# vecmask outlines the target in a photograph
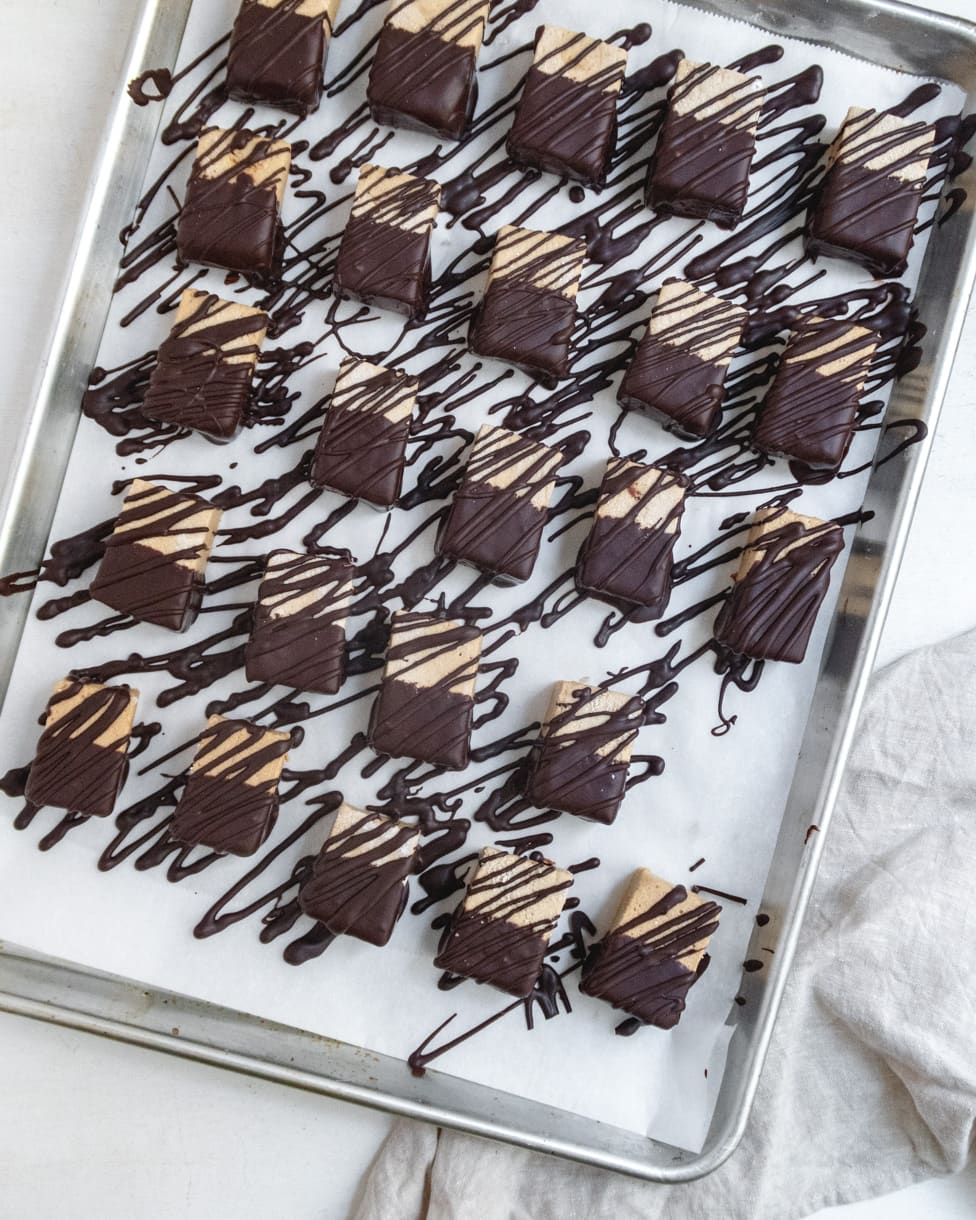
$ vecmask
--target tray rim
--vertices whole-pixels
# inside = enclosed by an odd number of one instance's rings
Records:
[[[731,1114],[721,1122],[718,1137],[699,1154],[687,1153],[638,1135],[630,1139],[669,1155],[666,1163],[513,1126],[497,1118],[475,1116],[445,1105],[308,1070],[172,1033],[145,1020],[122,1020],[70,1002],[73,985],[102,987],[106,1008],[132,991],[158,997],[169,1015],[203,1008],[286,1035],[338,1046],[331,1040],[163,991],[0,944],[0,1010],[124,1041],[380,1109],[659,1182],[684,1182],[714,1171],[733,1153],[745,1129],[824,847],[827,829],[857,726],[857,716],[872,669],[964,323],[966,303],[976,282],[976,220],[972,219],[956,279],[960,288],[946,315],[925,397],[928,436],[893,465],[901,470],[890,534],[884,536],[880,563],[858,650],[836,709],[841,729],[830,745],[811,809],[821,829],[804,853],[783,915],[773,968],[767,972]],[[71,359],[72,330],[86,301],[83,278],[104,222],[111,188],[127,219],[126,202],[141,185],[144,177],[130,174],[126,191],[117,192],[119,146],[127,135],[150,145],[161,120],[162,107],[134,107],[125,94],[126,81],[164,62],[160,45],[173,46],[174,61],[193,0],[141,0],[117,93],[109,114],[97,164],[66,274],[62,299],[0,503],[0,569],[30,496],[30,466],[45,412]],[[858,9],[953,36],[976,58],[976,23],[892,0],[819,0],[825,13]],[[757,9],[751,23],[775,35],[776,29],[760,23],[781,0],[677,0],[688,6],[727,15],[730,7]],[[454,1081],[471,1092],[498,1097],[492,1090],[431,1070],[429,1080]],[[4,635],[0,632],[0,705],[6,685]],[[835,616],[817,687],[819,697],[837,625]],[[102,332],[118,258],[114,259],[96,344]],[[46,982],[64,987],[64,1002],[44,995]],[[564,1114],[521,1098],[525,1106],[542,1114]],[[795,785],[783,814],[782,839],[795,795]],[[48,530],[42,525],[40,543],[44,552]],[[31,976],[37,967],[45,982]]]

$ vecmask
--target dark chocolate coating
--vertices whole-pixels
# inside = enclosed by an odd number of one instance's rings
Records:
[[[616,397],[621,405],[660,420],[667,430],[687,439],[703,439],[710,434],[719,420],[728,365],[705,362],[695,354],[665,343],[658,337],[648,333],[641,339],[632,362],[624,375]]]
[[[384,816],[378,825],[366,826],[366,818],[343,834],[331,834],[315,860],[311,874],[299,890],[299,903],[304,913],[320,922],[333,934],[347,934],[378,946],[387,944],[408,899],[408,878],[415,862],[415,853],[383,859],[416,838],[416,829],[409,826],[398,827],[393,838],[386,833],[394,823]]]
[[[415,130],[451,139],[460,139],[473,115],[477,97],[476,56],[473,49],[442,38],[426,29],[413,33],[386,23],[381,31],[369,78],[367,97],[371,115],[376,122]]]
[[[180,260],[254,275],[265,280],[272,278],[279,271],[284,249],[284,236],[279,213],[278,195],[273,182],[257,184],[241,170],[246,164],[257,165],[263,158],[260,145],[244,162],[238,163],[231,172],[212,178],[203,177],[196,162],[191,172],[177,226],[177,247]],[[232,146],[253,138],[253,132],[236,131]]]
[[[382,376],[371,379],[358,389],[355,406],[350,410],[345,396],[338,402],[334,399],[328,411],[317,442],[311,470],[311,480],[315,485],[331,489],[383,508],[393,507],[400,495],[411,421],[409,416],[393,421],[384,414],[384,408],[403,394],[406,377],[402,372],[387,369]]]
[[[677,1024],[685,1008],[687,993],[707,967],[708,955],[704,955],[696,970],[690,970],[680,959],[717,930],[720,907],[712,901],[666,920],[641,935],[630,935],[649,917],[662,917],[688,897],[683,886],[676,886],[656,905],[627,924],[613,930],[590,951],[584,964],[580,986],[583,993],[607,1002],[645,1024],[669,1030]]]
[[[924,181],[907,182],[896,176],[897,162],[887,171],[869,169],[865,162],[896,145],[897,137],[879,137],[865,144],[862,155],[856,159],[838,158],[827,172],[807,222],[806,252],[812,259],[823,255],[847,259],[863,266],[879,278],[904,275],[914,239],[914,231],[925,185]],[[925,126],[917,124],[906,130],[908,134]]]
[[[301,690],[332,694],[339,690],[345,677],[346,643],[342,615],[319,603],[301,611],[274,617],[261,599],[287,593],[295,595],[320,588],[324,582],[332,583],[343,579],[353,571],[351,563],[337,559],[326,571],[291,564],[281,572],[268,572],[262,580],[254,613],[254,624],[245,651],[245,672],[248,680],[282,685]]]
[[[182,633],[196,620],[202,602],[203,584],[194,572],[155,550],[124,539],[116,540],[114,535],[109,540],[95,579],[90,587],[91,597],[132,618]]]
[[[559,293],[543,291],[500,277],[491,283],[473,316],[468,345],[475,354],[504,360],[552,385],[568,376],[569,348],[576,317],[576,302]]]
[[[435,968],[491,985],[506,993],[522,999],[530,994],[541,971],[549,939],[531,926],[520,926],[500,919],[487,919],[461,911],[455,918],[445,945],[434,959]]]
[[[229,362],[222,345],[252,334],[256,329],[256,318],[249,317],[223,322],[189,335],[185,332],[204,318],[217,299],[209,295],[185,322],[176,324],[170,335],[159,348],[157,360],[143,404],[144,413],[151,418],[196,431],[215,441],[224,442],[233,438],[241,427],[253,377],[253,365],[249,362]],[[235,356],[247,351],[258,352],[257,344],[248,348],[236,347]]]
[[[430,232],[412,233],[393,224],[378,224],[369,219],[352,216],[343,234],[340,246],[335,279],[338,294],[351,296],[368,304],[376,304],[415,319],[422,318],[428,307],[431,281]]]
[[[451,690],[471,667],[464,663],[460,669],[450,669],[432,685],[414,685],[410,678],[411,669],[401,670],[397,677],[384,677],[372,710],[368,732],[368,742],[377,752],[397,757],[407,757],[452,769],[462,769],[468,765],[474,705],[474,697]],[[476,627],[460,624],[412,639],[392,640],[387,650],[387,661],[415,661],[418,666],[430,658],[430,652],[435,643],[439,652],[451,654],[460,644],[475,640],[480,634]],[[407,626],[429,624],[440,628],[440,621],[427,614],[400,614],[397,622]]]
[[[582,687],[572,705],[555,716],[544,731],[532,754],[526,796],[539,809],[554,809],[604,824],[611,824],[615,819],[626,791],[628,764],[614,758],[615,752],[602,757],[597,751],[620,738],[634,740],[643,721],[643,703],[635,696],[601,723],[595,723],[586,708],[598,692],[585,692]],[[574,731],[555,737],[554,731],[571,722]]]
[[[668,109],[648,175],[647,204],[666,214],[711,221],[723,228],[734,228],[742,218],[748,196],[749,174],[755,150],[755,135],[751,126],[721,121],[719,114],[704,118],[693,113],[679,115],[674,108],[674,98],[699,86],[716,69],[710,65],[699,65],[685,80],[672,86]],[[730,98],[729,106],[734,107],[736,99]]]
[[[288,752],[288,740],[268,739],[265,730],[241,720],[224,720],[206,728],[201,736],[198,754],[244,729],[249,740],[232,757],[238,759],[215,775],[199,770],[190,772],[173,816],[170,831],[172,838],[185,844],[204,846],[216,852],[246,857],[254,854],[270,835],[278,814],[278,782],[255,784],[246,781],[255,776],[271,761]],[[259,748],[253,750],[253,742],[266,739]]]
[[[602,80],[581,84],[564,75],[544,72],[533,66],[529,69],[518,109],[506,143],[507,153],[518,165],[567,176],[589,185],[598,185],[605,180],[616,138],[616,94],[605,91]]]
[[[550,885],[533,893],[527,888],[554,871],[548,863],[523,857],[515,875],[503,881],[495,877],[473,879],[467,894],[491,890],[490,906],[467,910],[463,903],[455,912],[447,935],[433,964],[439,969],[488,984],[519,998],[529,996],[540,974],[554,920],[540,919],[520,924],[511,921],[511,917],[539,899],[542,893],[549,894],[570,888],[571,880],[553,879]]]
[[[104,817],[111,815],[127,774],[127,749],[106,749],[95,741],[124,714],[130,701],[130,690],[126,687],[105,686],[92,693],[67,715],[43,729],[29,773],[25,790],[26,799],[34,805],[65,809],[82,815]],[[57,703],[77,696],[84,682],[72,680],[65,689],[56,693],[48,703],[48,711]]]
[[[733,653],[753,658],[798,663],[803,661],[816,618],[828,590],[831,568],[844,547],[843,531],[831,521],[808,531],[801,523],[791,522],[765,535],[761,541],[762,555],[744,577],[737,581],[716,618],[714,638]]]
[[[265,7],[254,0],[244,0],[234,25],[228,54],[227,91],[230,97],[245,103],[263,103],[303,116],[319,107],[323,86],[323,75],[328,47],[323,17],[304,16],[296,12],[303,0],[284,0],[274,8]]]
[[[624,517],[616,518],[596,516],[579,555],[576,571],[576,583],[583,591],[644,607],[656,618],[664,614],[670,598],[672,586],[673,551],[680,532],[680,519],[684,510],[684,498],[680,500],[658,529],[644,529],[638,523],[638,516],[649,499],[676,482],[683,488],[688,486],[687,477],[670,471],[665,482],[658,483],[646,497],[634,495],[632,506]],[[600,489],[601,501],[628,489],[636,480],[635,472],[620,460],[611,459]]]
[[[503,450],[496,458],[470,459],[463,479],[439,532],[436,544],[438,554],[469,564],[501,584],[524,582],[531,576],[538,554],[548,514],[531,503],[536,492],[554,479],[556,472],[550,466],[554,451],[528,440]],[[506,487],[495,487],[489,480],[495,473],[528,456],[533,456],[533,464],[524,471],[516,482]]]
[[[822,320],[804,327],[793,335],[779,365],[775,379],[760,409],[754,433],[755,446],[767,454],[795,459],[814,469],[836,470],[843,461],[853,437],[860,397],[860,376],[866,376],[873,351],[865,348],[865,358],[841,375],[818,373],[818,366],[864,349],[864,339],[854,338],[825,354],[819,362],[807,358],[823,346],[832,344],[850,329],[850,324],[840,320]],[[852,374],[859,377],[851,382]]]
[[[123,614],[178,632],[186,630],[196,618],[202,600],[203,582],[199,574],[177,561],[198,555],[199,545],[167,553],[140,544],[141,540],[163,534],[178,535],[185,532],[186,519],[207,503],[202,499],[182,493],[171,493],[165,507],[166,517],[163,521],[153,519],[161,510],[158,502],[145,506],[130,493],[110,537],[90,591],[93,598]],[[119,532],[119,525],[125,525],[125,532]]]
[[[372,709],[368,732],[369,745],[379,753],[395,757],[404,757],[455,770],[461,770],[468,765],[474,706],[473,698],[450,690],[446,686],[420,687],[395,679],[385,679]]]

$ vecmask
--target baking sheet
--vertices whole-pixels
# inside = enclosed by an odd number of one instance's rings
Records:
[[[200,942],[190,932],[213,903],[273,854],[272,862],[228,904],[234,912],[288,881],[292,865],[321,842],[323,821],[289,843],[323,794],[340,789],[354,803],[381,805],[383,784],[399,767],[362,775],[367,749],[332,779],[303,787],[364,725],[376,671],[352,677],[336,703],[363,694],[341,709],[316,696],[298,698],[309,710],[276,833],[256,863],[224,860],[168,886],[163,867],[136,869],[139,851],[106,874],[93,867],[116,827],[92,823],[75,828],[43,859],[34,845],[61,818],[44,811],[23,836],[6,835],[1,866],[3,935],[26,946],[403,1056],[453,1011],[459,1014],[443,1038],[499,1012],[505,999],[469,983],[444,995],[434,988],[432,917],[454,905],[452,898],[405,920],[383,956],[357,942],[338,941],[298,971],[278,951],[308,927],[301,923],[270,947],[258,942],[256,916]],[[760,893],[816,672],[826,613],[804,667],[767,667],[755,692],[730,691],[733,731],[715,738],[719,682],[707,653],[680,673],[678,694],[660,706],[667,722],[644,730],[636,750],[664,758],[664,774],[634,786],[614,828],[593,827],[566,817],[523,832],[478,826],[443,862],[470,855],[480,843],[539,833],[554,836],[542,849],[564,866],[600,857],[600,868],[579,874],[575,892],[598,927],[604,922],[630,869],[644,862],[675,881],[697,881],[748,896]],[[355,322],[356,307],[310,303],[301,326],[286,331],[268,348],[317,344],[288,362],[289,422],[310,413],[293,442],[253,451],[283,431],[276,379],[262,396],[264,420],[222,451],[195,437],[145,448],[130,434],[117,456],[113,439],[91,420],[83,420],[53,536],[61,539],[115,515],[111,477],[215,476],[247,490],[294,469],[313,438],[340,354],[340,344],[325,333],[336,319],[343,345],[419,372],[446,358],[452,367],[429,392],[457,383],[447,401],[433,402],[412,454],[407,490],[439,459],[438,479],[456,473],[464,439],[488,416],[525,427],[534,415],[519,399],[529,380],[461,353],[464,325],[431,343],[449,309],[415,333],[384,317]],[[533,1033],[516,1010],[438,1062],[444,1069],[693,1149],[700,1145],[719,1078],[741,961],[756,907],[727,902],[711,968],[692,995],[686,1019],[675,1033],[613,1038],[614,1013],[576,994],[574,974],[565,981],[573,1011],[547,1023],[536,1006]],[[166,656],[227,630],[209,654],[241,641],[230,625],[254,592],[254,561],[275,545],[298,545],[343,502],[297,481],[266,518],[260,499],[228,511],[217,551],[206,612],[187,637],[175,640],[143,627],[86,639],[103,614],[82,602],[43,622],[32,616],[0,725],[0,770],[30,758],[47,690],[69,666],[91,668],[135,654]],[[552,681],[638,669],[680,642],[679,659],[707,643],[714,608],[661,638],[650,624],[628,624],[599,649],[591,643],[609,611],[584,601],[548,630],[533,623],[519,640],[490,630],[488,665],[520,662],[501,688],[511,699],[504,713],[475,732],[476,751],[515,733],[520,744],[464,772],[422,784],[418,794],[466,788],[452,822],[473,813],[498,781],[487,777],[523,754]],[[326,158],[312,162],[312,187],[326,192],[320,216],[307,228],[299,218],[315,201],[291,195],[284,217],[301,249],[343,227],[353,180],[344,158],[408,166],[434,142],[365,124]],[[857,97],[845,91],[851,65],[826,51],[787,47],[782,58],[758,70],[772,84],[822,64],[827,77],[819,102],[784,116],[773,128],[822,112],[829,137],[853,100],[882,106],[903,101],[914,82],[880,70],[859,69]],[[507,58],[546,17],[606,36],[629,27],[626,4],[602,7],[599,23],[589,8],[541,4],[494,39],[482,57],[480,115],[516,90],[529,54]],[[641,11],[655,34],[630,52],[632,72],[680,45],[691,57],[731,59],[767,44],[760,33],[657,3]],[[144,766],[194,739],[207,705],[244,688],[240,674],[218,679],[195,697],[170,701],[181,680],[167,671],[136,674],[123,663],[114,667],[142,690],[141,716],[163,727],[135,766]],[[156,287],[164,312],[199,268],[176,275],[166,258],[119,294],[99,363],[112,368],[156,347],[170,325],[154,306],[119,326]],[[697,552],[719,534],[722,521],[765,500],[792,479],[779,464],[718,496],[703,487],[686,514],[678,558]],[[595,488],[618,416],[611,388],[555,405],[563,414],[547,439],[559,445],[585,428],[591,439],[566,472]],[[659,255],[645,277],[647,289],[728,238],[709,227],[672,220],[648,233],[632,256],[610,249],[614,276]],[[584,506],[556,513],[549,534],[580,521],[545,546],[531,585],[514,590],[481,589],[472,603],[492,610],[489,627],[523,607],[570,567],[585,530]],[[418,530],[444,502],[435,499],[384,518],[360,506],[318,539],[322,545],[349,546],[361,561]],[[794,238],[777,248],[761,268],[788,267],[781,281],[793,286],[818,276],[785,303],[850,292],[852,310],[863,307],[864,278],[844,266],[791,268],[800,246]],[[545,176],[481,222],[485,233],[528,214],[536,227],[556,227],[581,211],[576,198]],[[613,358],[642,327],[649,305],[638,295],[580,339],[600,342],[577,361],[584,371]],[[600,195],[601,212],[624,214],[610,240],[649,220],[639,204],[641,122],[624,119],[636,147],[623,179]],[[711,557],[728,557],[677,588],[669,615],[717,594],[727,583],[738,539],[734,525]],[[313,145],[362,104],[362,78],[334,97],[292,136]],[[333,47],[328,77],[341,82],[383,15],[376,7],[340,34]],[[848,512],[860,502],[861,478],[806,489],[796,507],[824,515]],[[615,438],[619,452],[660,457],[676,443],[648,420],[627,420]],[[183,61],[188,62],[229,28],[234,5],[215,5],[192,16]],[[471,210],[459,223],[439,225],[434,254],[435,276],[474,245]],[[151,234],[173,214],[174,201],[160,189],[128,244],[135,265],[155,248]],[[505,130],[505,118],[431,175],[454,180]],[[125,803],[151,792],[189,760],[189,750],[129,783]],[[305,261],[297,254],[291,277],[317,290],[327,283],[328,245]],[[784,156],[756,175],[752,193],[758,207],[778,192],[792,161]],[[599,320],[609,270],[589,264],[580,304]],[[734,365],[735,401],[746,408],[762,391],[751,387],[761,350]],[[431,559],[430,525],[393,565],[399,578]],[[451,599],[473,584],[473,573],[458,569],[427,591]],[[173,110],[222,57],[220,48],[173,93]],[[210,271],[202,282],[259,303],[261,294]],[[179,140],[159,149],[150,182],[192,145]],[[869,457],[876,433],[859,436],[846,466],[853,470]],[[277,690],[239,706],[238,714],[255,716],[283,694]],[[85,577],[57,591],[42,583],[36,604],[84,589]],[[946,89],[923,114],[952,113],[958,96]],[[769,248],[796,225],[788,222],[742,255]],[[484,276],[476,271],[459,288],[477,300]],[[170,179],[178,197],[189,162],[185,155]],[[661,89],[642,95],[634,111],[652,110]],[[241,536],[268,521],[281,525],[262,538]],[[449,413],[455,421],[430,448],[426,443]],[[60,632],[77,633],[70,649],[50,646]],[[789,138],[765,133],[760,155]],[[520,177],[512,174],[490,191],[489,203]],[[531,400],[552,411],[552,395],[535,390]],[[242,111],[231,103],[214,116],[228,122]],[[505,6],[495,9],[493,31],[505,26]],[[475,268],[485,259],[467,254],[458,266]],[[618,684],[636,691],[644,672]],[[166,809],[137,830],[149,835]],[[430,345],[404,361],[421,336]],[[268,110],[250,124],[280,121]],[[291,520],[275,520],[308,501]],[[550,612],[565,589],[544,601]]]

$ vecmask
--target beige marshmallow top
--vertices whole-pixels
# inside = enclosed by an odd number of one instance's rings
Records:
[[[561,453],[540,442],[533,442],[506,429],[486,424],[481,427],[476,435],[467,466],[467,477],[499,489],[514,488],[513,496],[523,498],[531,493],[530,503],[535,508],[543,512],[548,508],[555,485],[555,478],[562,461]],[[532,482],[522,482],[531,471]]]
[[[613,932],[639,918],[665,898],[676,887],[645,868],[639,868],[632,875],[614,916],[610,931]],[[656,927],[705,905],[704,900],[689,892],[687,897],[664,914],[654,917],[648,917],[627,932],[628,939],[638,939],[650,932]],[[681,963],[692,972],[697,969],[707,949],[708,937],[689,947],[680,957]]]
[[[460,642],[447,649],[439,637],[452,630],[466,625],[461,621],[435,619],[432,615],[420,622],[405,620],[403,610],[393,614],[390,639],[390,645],[418,644],[403,658],[387,658],[383,680],[400,680],[419,688],[432,688],[453,674],[448,690],[474,698],[482,646],[482,637],[479,631],[472,639]]]
[[[165,522],[172,512],[173,500],[193,506],[180,520],[180,529],[176,532],[169,531],[164,527],[159,536],[140,537],[137,544],[164,554],[194,551],[192,555],[182,557],[174,562],[202,575],[205,570],[223,512],[214,506],[196,502],[146,480],[137,478],[133,480],[123,503],[123,515],[130,499],[139,500],[139,521],[127,522],[120,518],[113,532],[122,535],[136,529],[142,530],[154,521]],[[143,515],[157,501],[160,510],[155,514]]]
[[[94,740],[94,744],[100,748],[124,752],[127,748],[139,695],[138,690],[132,688],[108,687],[99,683],[83,683],[71,697],[59,698],[63,692],[76,684],[72,679],[62,679],[55,685],[52,696],[56,701],[49,706],[45,720],[45,728],[53,726],[105,689],[127,693],[128,699],[118,715]],[[71,736],[80,736],[90,725],[94,716],[94,712],[92,717],[79,724]]]
[[[342,848],[342,855],[352,858],[365,853],[372,853],[381,848],[386,841],[394,841],[388,853],[370,861],[371,866],[381,867],[395,860],[411,856],[416,849],[420,836],[419,830],[403,842],[395,843],[404,829],[404,824],[384,815],[361,810],[344,802],[340,806],[325,843],[357,831],[370,832],[371,837],[358,846]]]
[[[576,299],[586,252],[585,242],[581,239],[505,225],[499,231],[488,277],[488,288],[497,279],[510,278],[520,280],[540,290],[558,293],[572,300]]]
[[[370,219],[376,223],[389,224],[411,233],[421,233],[430,229],[436,223],[440,193],[440,185],[432,181],[373,164],[364,164],[360,170],[352,206],[352,216],[361,219]],[[418,184],[424,184],[427,201],[418,207],[408,206],[404,192],[415,189]]]
[[[292,551],[276,551],[268,558],[264,579],[273,578],[285,586],[278,591],[266,592],[264,582],[259,591],[259,601],[273,619],[280,619],[311,611],[318,613],[328,613],[330,621],[340,628],[344,626],[346,614],[352,599],[353,581],[350,570],[325,558]],[[314,588],[308,588],[309,577],[315,578],[317,573],[322,573]]]
[[[201,772],[217,778],[251,755],[263,749],[272,742],[284,743],[290,739],[288,734],[265,729],[256,737],[242,728],[226,737],[210,740],[204,735],[190,769],[191,773]],[[266,787],[277,783],[288,757],[286,752],[268,761],[258,771],[245,777],[243,781],[249,787]],[[217,715],[208,718],[207,724],[209,728],[225,722],[225,718]]]
[[[765,97],[765,91],[760,80],[731,69],[716,67],[699,83],[692,86],[684,95],[673,99],[673,110],[680,115],[691,115],[699,120],[714,118],[727,125],[755,129]],[[683,59],[678,64],[674,80],[675,86],[681,86],[695,70],[714,66]]]
[[[393,27],[411,33],[417,33],[426,30],[445,41],[474,49],[476,53],[480,49],[490,6],[490,0],[394,0],[386,21]]]
[[[554,684],[541,734],[546,738],[573,737],[583,728],[590,730],[599,728],[631,701],[634,697],[623,692],[595,688],[581,681],[562,681]],[[618,763],[629,764],[636,733],[641,723],[641,716],[634,716],[631,731],[604,743],[595,753],[602,758],[613,757]],[[575,706],[579,701],[575,694],[581,690],[592,696],[578,712],[566,718],[561,724],[553,725],[552,721]]]
[[[505,852],[492,847],[486,847],[481,850],[478,863],[469,881],[469,887],[462,904],[466,913],[476,912],[499,901],[499,896],[493,886],[516,887],[516,894],[510,888],[507,895],[519,899],[519,907],[504,917],[505,922],[520,926],[549,922],[553,927],[558,920],[566,901],[566,892],[573,880],[572,873],[550,865],[542,874],[536,861]],[[488,882],[480,892],[472,893],[472,887]],[[535,892],[540,896],[534,901],[528,901]],[[525,876],[524,882],[519,886],[520,874]]]
[[[839,529],[843,528],[835,523],[828,523],[821,519],[797,513],[789,509],[779,510],[773,506],[763,510],[757,511],[755,524],[751,527],[735,578],[737,582],[742,580],[762,557],[764,550],[761,544],[765,537],[791,524],[800,524],[806,533],[785,545],[779,553],[782,556],[806,542],[809,532],[823,528]]]
[[[291,146],[287,141],[254,135],[235,147],[239,133],[235,130],[214,127],[203,130],[198,142],[194,167],[204,179],[216,179],[224,176],[235,177],[238,171],[249,178],[256,186],[273,185],[280,209],[284,201],[291,162]],[[263,150],[258,158],[251,160],[259,150]]]
[[[668,345],[691,352],[704,362],[728,366],[740,341],[748,316],[747,310],[731,302],[703,291],[685,281],[671,280],[662,286],[648,326],[649,335]]]
[[[373,409],[370,397],[358,391],[359,387],[373,379],[385,376],[389,371],[386,367],[353,357],[347,357],[342,361],[331,399],[333,408],[349,411]],[[385,403],[382,415],[392,422],[399,422],[413,415],[419,384],[416,378],[404,377],[397,384],[395,394],[385,385],[382,391]]]
[[[649,530],[659,529],[684,499],[686,490],[674,477],[672,473],[659,468],[612,458],[608,461],[607,470],[616,474],[624,469],[630,474],[631,482],[627,487],[614,494],[602,496],[597,504],[596,515],[601,518],[622,519],[632,511],[635,501],[645,500],[635,516],[639,528]],[[677,534],[679,528],[679,517],[675,515],[668,525],[668,532]],[[659,484],[664,484],[656,494],[654,490]]]
[[[597,76],[603,80],[602,91],[611,94],[619,93],[627,63],[627,53],[624,49],[586,35],[555,26],[544,25],[538,37],[535,50],[534,68],[548,75],[560,75],[583,85]]]
[[[245,364],[255,368],[260,354],[259,350],[265,339],[269,322],[268,315],[262,310],[217,297],[198,319],[181,331],[183,336],[199,334],[219,325],[244,319],[253,319],[254,325],[250,332],[225,342],[221,349],[227,364]],[[212,294],[189,288],[182,293],[175,317],[175,326],[179,327],[200,311],[203,304]]]
[[[885,113],[879,117],[876,111],[853,107],[848,112],[843,125],[833,143],[828,156],[828,166],[837,161],[860,160],[877,141],[879,150],[865,161],[866,169],[877,172],[891,171],[891,176],[907,183],[924,184],[935,139],[934,126],[927,125],[912,133],[910,129],[918,126],[918,121]]]
[[[311,19],[322,17],[327,35],[331,35],[332,29],[339,6],[341,0],[300,0],[294,9],[295,15]],[[274,9],[289,2],[289,0],[249,0],[269,9]]]

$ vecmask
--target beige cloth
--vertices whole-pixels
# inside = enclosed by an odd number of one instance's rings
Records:
[[[397,1122],[373,1167],[354,1220],[792,1220],[827,1206],[873,1197],[927,1177],[959,1171],[968,1161],[976,1133],[976,632],[908,656],[880,674],[873,683],[825,851],[814,900],[743,1144],[726,1165],[704,1180],[667,1188],[406,1121]]]

